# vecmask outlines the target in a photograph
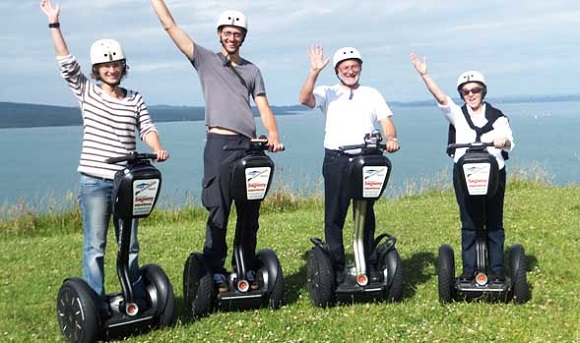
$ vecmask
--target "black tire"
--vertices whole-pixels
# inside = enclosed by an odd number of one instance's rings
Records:
[[[67,341],[76,343],[93,342],[97,340],[99,332],[99,321],[97,309],[97,296],[84,280],[77,278],[71,278],[64,281],[58,292],[56,304],[60,331],[65,337]]]
[[[207,272],[202,253],[192,253],[186,261],[183,274],[183,284],[184,302],[188,312],[190,312],[194,320],[205,316],[211,311],[215,296],[212,275]]]
[[[141,267],[141,274],[145,281],[146,288],[152,301],[152,307],[157,309],[158,320],[157,325],[158,328],[165,328],[173,325],[175,321],[175,299],[172,286],[165,272],[158,265],[151,264]]]
[[[325,308],[333,305],[335,300],[334,287],[335,289],[335,275],[333,265],[330,256],[319,247],[315,247],[309,252],[307,266],[307,284],[311,302],[315,306]]]
[[[515,244],[510,248],[509,255],[510,272],[512,285],[512,291],[514,302],[518,304],[522,304],[528,302],[530,299],[530,290],[527,281],[527,265],[524,248],[519,244]]]
[[[386,279],[387,287],[385,293],[385,302],[397,302],[402,299],[403,287],[403,278],[402,265],[400,257],[396,249],[391,249],[385,256],[384,264],[387,269],[387,281]]]
[[[453,249],[448,245],[444,244],[439,247],[437,273],[438,271],[438,291],[440,303],[444,304],[452,302],[454,299],[454,285],[455,277],[454,254]]]
[[[265,300],[265,305],[272,309],[277,309],[282,305],[284,294],[284,282],[282,269],[279,261],[274,251],[270,249],[262,249],[257,253],[256,257],[258,261],[258,281],[262,281],[263,285],[267,290],[268,294]]]

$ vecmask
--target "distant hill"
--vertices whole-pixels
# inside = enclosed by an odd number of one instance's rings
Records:
[[[51,126],[78,126],[82,125],[82,120],[79,107],[72,107],[32,104],[5,102],[0,102],[0,128],[48,127]],[[194,121],[204,120],[204,107],[200,106],[177,106],[157,105],[148,107],[150,114],[155,122]],[[294,106],[272,106],[273,111],[278,115],[289,115],[305,109],[302,105],[296,105]],[[254,109],[255,116],[258,112]]]
[[[6,102],[0,102],[0,128],[48,127],[53,126],[78,126],[82,125],[79,107],[72,107]],[[155,105],[148,108],[155,122],[194,121],[204,120],[204,106],[183,106]],[[580,95],[564,95],[541,97],[536,96],[518,97],[508,97],[489,99],[492,104],[503,103],[555,102],[570,101],[580,101]],[[271,106],[276,115],[291,115],[306,109],[303,105],[291,105],[289,106]],[[433,106],[433,100],[407,102],[389,101],[390,107],[423,106]],[[254,114],[258,115],[255,107]]]

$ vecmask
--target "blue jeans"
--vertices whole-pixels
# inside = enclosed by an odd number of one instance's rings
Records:
[[[81,174],[80,179],[80,191],[79,200],[83,221],[84,244],[82,265],[83,271],[83,278],[101,299],[105,300],[104,277],[104,256],[106,248],[106,241],[109,224],[112,213],[112,202],[113,180],[97,178]],[[134,296],[144,298],[145,292],[138,265],[138,257],[139,247],[137,239],[137,232],[138,220],[134,220],[132,230],[130,242],[129,267],[130,280],[134,287]],[[119,229],[120,221],[117,217],[113,220],[117,241],[119,238]]]

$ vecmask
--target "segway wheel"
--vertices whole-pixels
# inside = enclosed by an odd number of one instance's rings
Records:
[[[524,249],[520,244],[516,244],[510,248],[509,257],[510,268],[512,287],[512,291],[515,303],[520,304],[526,303],[530,298],[530,293],[529,286],[527,282],[527,264]]]
[[[455,275],[454,256],[453,249],[448,245],[445,244],[440,246],[439,250],[438,259],[438,285],[439,301],[443,304],[452,302],[454,298],[454,285]]]
[[[259,281],[263,281],[264,287],[266,287],[268,294],[266,298],[266,306],[272,309],[278,309],[282,304],[284,293],[284,284],[282,268],[278,259],[274,251],[269,249],[261,249],[257,254],[257,258],[259,266],[258,271]]]
[[[385,259],[384,264],[387,269],[387,288],[385,294],[385,302],[397,302],[402,299],[403,287],[403,279],[402,264],[397,249],[392,249],[385,255]]]
[[[152,301],[152,307],[157,309],[158,320],[157,327],[160,328],[168,327],[174,324],[175,318],[175,300],[172,286],[167,276],[160,266],[152,264],[141,267],[141,273],[144,279],[147,290]]]
[[[185,306],[188,307],[188,312],[190,312],[194,320],[205,316],[211,311],[214,297],[213,279],[211,273],[208,273],[205,264],[203,256],[201,253],[192,253],[186,261],[183,274],[183,289]]]
[[[97,308],[97,296],[84,280],[77,278],[70,278],[65,281],[59,290],[56,303],[60,331],[66,338],[70,342],[80,343],[97,341],[98,336],[99,322]]]
[[[333,265],[330,256],[325,253],[320,247],[315,247],[309,252],[307,266],[307,284],[311,302],[315,306],[322,308],[332,306],[334,302],[334,296],[335,278]]]

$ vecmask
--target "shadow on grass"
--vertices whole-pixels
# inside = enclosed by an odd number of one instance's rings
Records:
[[[402,300],[411,298],[415,296],[416,290],[418,285],[428,282],[435,274],[427,272],[429,266],[436,265],[437,261],[436,256],[431,252],[419,252],[414,254],[410,257],[402,260],[403,274],[403,293]]]
[[[285,287],[284,298],[284,304],[289,305],[287,304],[297,303],[299,296],[303,289],[306,289],[307,277],[306,271],[307,269],[307,262],[308,256],[310,249],[302,253],[301,258],[304,262],[301,266],[299,270],[293,274],[289,275],[284,275],[284,283]]]
[[[526,272],[531,272],[538,264],[538,260],[536,256],[534,255],[530,255],[526,254],[525,257],[527,265],[527,269]],[[534,288],[533,284],[531,284],[528,279],[527,285],[528,283],[529,291],[529,298],[531,299],[533,298]]]
[[[436,258],[434,254],[430,252],[419,252],[406,259],[401,260],[403,271],[403,300],[407,298],[412,298],[415,294],[418,285],[428,282],[431,278],[435,276],[433,273],[427,272],[428,267],[436,264]],[[300,269],[296,273],[284,277],[285,283],[285,304],[290,304],[295,303],[298,299],[300,294],[306,287],[307,278],[306,273],[308,254],[310,250],[303,252],[301,258],[304,262]],[[352,254],[347,254],[347,260],[353,258]]]

